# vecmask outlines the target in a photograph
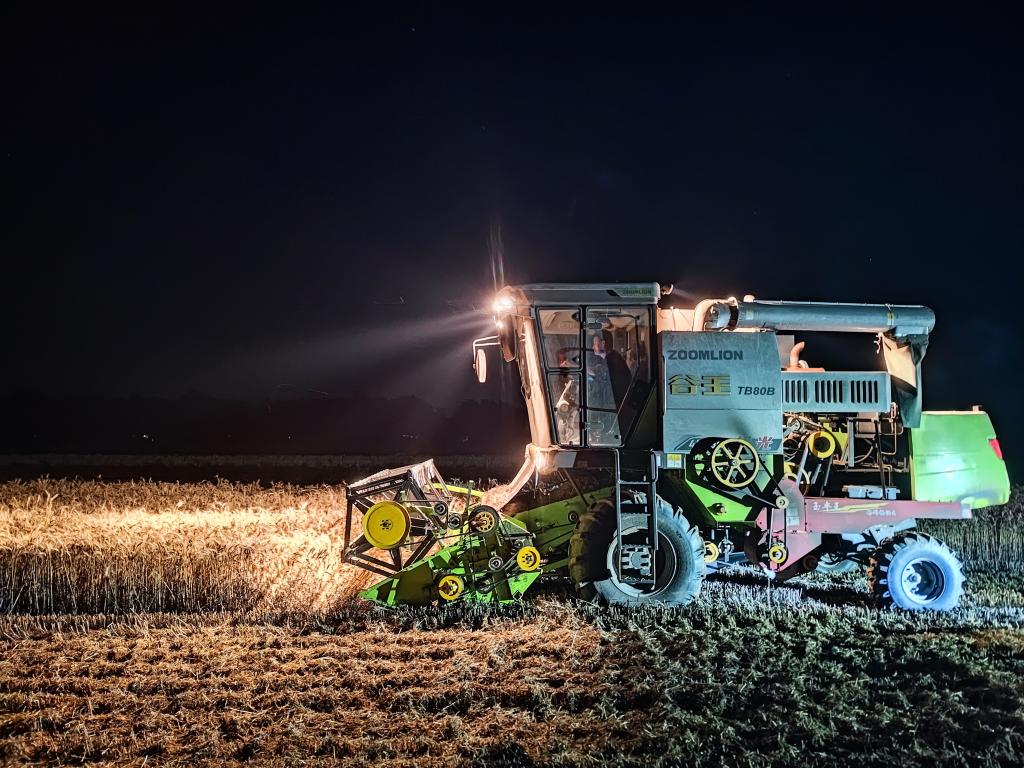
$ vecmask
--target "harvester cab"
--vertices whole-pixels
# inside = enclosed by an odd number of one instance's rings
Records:
[[[959,561],[946,545],[915,530],[917,518],[966,519],[975,508],[1007,502],[1009,482],[990,419],[984,411],[928,412],[921,409],[921,366],[935,319],[930,308],[915,306],[706,299],[687,309],[660,307],[671,290],[654,283],[627,284],[538,284],[502,288],[494,302],[495,335],[472,342],[477,378],[486,379],[488,351],[517,366],[532,433],[523,467],[502,498],[485,508],[500,523],[490,539],[472,528],[447,525],[448,546],[438,538],[428,547],[413,534],[433,524],[408,525],[409,537],[390,550],[390,582],[369,589],[365,596],[387,604],[447,599],[444,587],[458,578],[460,599],[514,600],[536,581],[564,584],[585,598],[612,603],[684,604],[698,594],[707,566],[743,558],[778,580],[816,569],[835,571],[867,567],[870,587],[880,600],[906,608],[949,609],[961,599],[963,576]],[[805,364],[794,333],[860,333],[876,340],[882,359],[881,371],[828,371]],[[398,503],[412,520],[423,501],[408,493]],[[463,507],[467,521],[482,504],[468,493]],[[526,551],[531,567],[519,568],[517,553]],[[412,547],[404,561],[398,549]]]

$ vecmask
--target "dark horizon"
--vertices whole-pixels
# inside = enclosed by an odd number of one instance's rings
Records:
[[[470,398],[519,398],[510,376],[480,389],[469,367],[469,343],[489,322],[473,308],[489,299],[494,234],[500,230],[507,281],[675,281],[682,297],[755,294],[763,298],[928,304],[939,318],[924,366],[926,408],[988,408],[1008,457],[1024,455],[1024,410],[1015,390],[1022,348],[1014,319],[1024,250],[1023,63],[1020,15],[993,9],[942,15],[870,6],[856,15],[825,11],[795,15],[652,13],[627,17],[562,9],[532,16],[410,5],[281,17],[268,11],[99,15],[12,13],[11,94],[4,161],[12,191],[5,238],[7,364],[0,391],[175,397],[188,391],[260,401],[290,388],[343,396],[360,388],[393,397],[411,394],[445,407]]]

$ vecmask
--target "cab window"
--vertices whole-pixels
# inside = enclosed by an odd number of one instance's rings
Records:
[[[543,334],[545,365],[548,369],[565,369],[580,370],[582,358],[580,344],[581,319],[579,309],[572,309],[542,309],[538,313]]]
[[[651,366],[649,357],[650,339],[649,310],[645,307],[632,308],[594,308],[587,310],[584,353],[586,378],[586,429],[589,446],[621,446],[650,392]]]
[[[581,337],[582,325],[580,308],[542,309],[537,312],[542,332],[544,365],[547,370],[547,382],[557,442],[562,445],[581,445],[582,423],[580,405],[582,360]]]

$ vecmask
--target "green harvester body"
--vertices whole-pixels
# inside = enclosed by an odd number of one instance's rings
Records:
[[[532,434],[521,469],[494,509],[474,486],[447,486],[430,461],[376,474],[349,487],[345,559],[384,577],[360,596],[383,606],[459,601],[510,603],[544,583],[613,602],[679,604],[696,594],[673,586],[708,569],[745,560],[779,581],[825,566],[867,567],[871,562],[902,563],[899,547],[914,545],[928,558],[936,546],[913,532],[918,518],[968,520],[972,510],[1007,502],[1010,484],[992,421],[985,411],[935,412],[922,409],[921,365],[936,318],[924,306],[707,299],[690,308],[671,307],[671,289],[653,283],[531,284],[501,289],[493,305],[497,335],[473,341],[474,368],[480,381],[486,379],[488,348],[497,348],[505,362],[516,363]],[[824,370],[805,363],[801,333],[871,333],[879,350],[879,371]],[[944,608],[956,601],[934,584],[959,587],[956,557],[938,552],[936,570],[908,571],[906,590],[924,579],[920,607]],[[868,577],[879,596],[890,595],[878,573]],[[701,562],[692,562],[691,543],[703,539]]]

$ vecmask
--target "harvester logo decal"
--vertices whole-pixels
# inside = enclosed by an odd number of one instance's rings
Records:
[[[655,298],[656,294],[652,289],[647,287],[620,287],[612,291],[608,292],[623,297]]]
[[[665,357],[669,360],[712,360],[741,361],[745,358],[742,350],[687,350],[668,350]]]
[[[869,503],[844,503],[840,500],[822,502],[814,501],[809,504],[811,510],[817,512],[839,513],[843,514],[860,512],[870,517],[897,517],[897,511],[887,508],[885,502]]]
[[[693,374],[673,374],[668,381],[670,395],[688,395],[727,396],[732,393],[731,378],[729,374],[705,375],[698,376]]]

